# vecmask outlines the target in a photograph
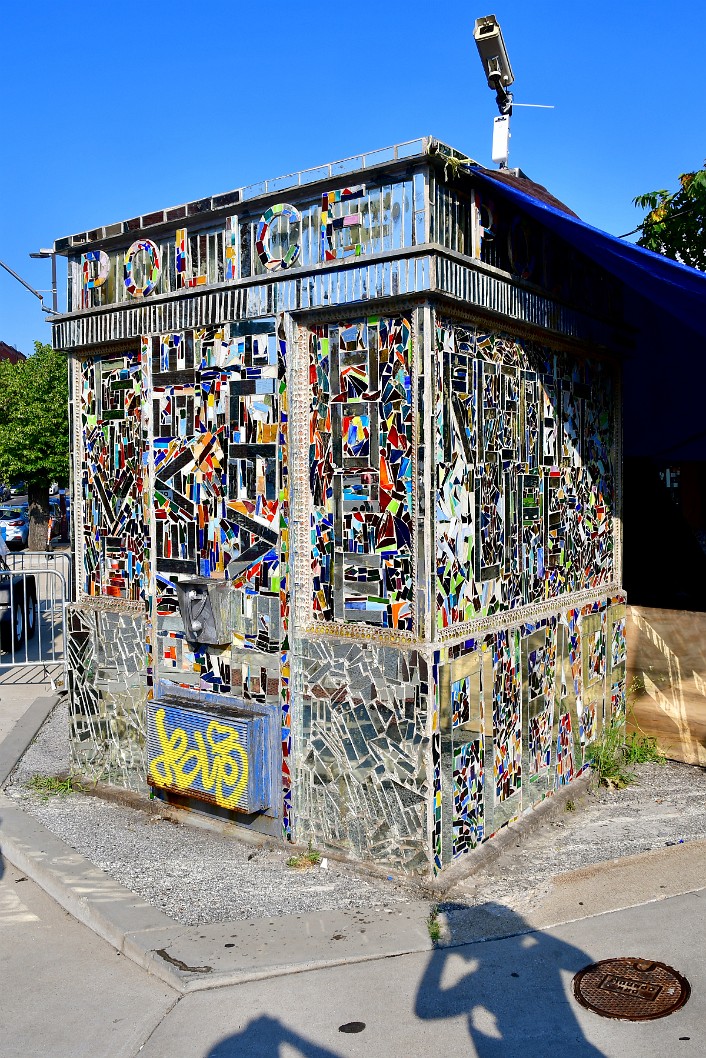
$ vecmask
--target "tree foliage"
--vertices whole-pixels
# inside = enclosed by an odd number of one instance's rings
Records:
[[[35,353],[25,361],[14,364],[0,360],[0,479],[6,483],[23,480],[27,483],[30,511],[30,550],[42,550],[47,545],[48,489],[53,480],[66,485],[69,475],[68,376],[66,357],[47,344],[35,341]]]
[[[706,272],[706,164],[703,168],[695,172],[680,174],[680,189],[672,194],[665,189],[637,196],[634,200],[636,207],[649,210],[641,226],[642,232],[637,244]]]

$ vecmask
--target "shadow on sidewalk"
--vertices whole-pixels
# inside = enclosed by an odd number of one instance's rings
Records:
[[[413,1009],[404,1010],[405,998],[394,994],[397,982],[404,989],[397,959],[385,959],[390,982],[377,1010],[362,1012],[379,1041],[382,1031],[387,1038],[384,1056],[408,1053],[409,1036],[416,1023],[420,1054],[428,1051],[435,1037],[435,1046],[449,1054],[463,1054],[463,1058],[545,1058],[553,1054],[565,1054],[575,1058],[604,1058],[604,1054],[586,1039],[576,1017],[576,1005],[571,993],[571,976],[593,961],[584,951],[541,932],[531,932],[521,916],[501,905],[489,903],[475,908],[445,905],[451,932],[450,943],[463,939],[460,929],[461,921],[470,924],[475,935],[488,938],[497,933],[498,939],[436,948],[430,955],[417,987]],[[276,1018],[264,1015],[250,1021],[241,1031],[222,1040],[203,1058],[289,1058],[293,1053],[304,1058],[341,1058],[348,1054],[377,1053],[364,1033],[348,1038],[353,1046],[347,1047],[342,1036],[336,1051],[301,1035]],[[425,1022],[439,1022],[466,1017],[470,1041],[461,1053],[451,1025],[447,1036],[441,1028],[431,1036]],[[321,995],[321,1014],[330,1025],[336,1014],[327,1015],[325,994]],[[293,997],[286,999],[289,985],[282,981],[283,1006],[297,1003]],[[401,1016],[408,1020],[401,1031],[399,1048],[394,1044]],[[312,987],[320,988],[320,980],[309,979]]]
[[[414,1012],[420,1020],[431,1021],[466,1016],[476,1058],[543,1058],[556,1053],[568,1054],[573,1058],[604,1058],[603,1054],[586,1039],[576,1017],[577,1005],[571,993],[571,979],[575,973],[593,961],[585,952],[543,932],[532,932],[520,915],[504,906],[490,902],[472,909],[457,905],[444,905],[450,927],[449,943],[454,944],[461,917],[476,916],[474,927],[477,936],[485,936],[484,942],[439,948],[432,953],[418,988]]]
[[[293,1051],[305,1058],[341,1058],[338,1054],[303,1037],[287,1027],[278,1019],[264,1015],[253,1020],[240,1032],[221,1041],[208,1052],[207,1058],[266,1058],[285,1058],[281,1049],[283,1044],[287,1045],[287,1056]]]

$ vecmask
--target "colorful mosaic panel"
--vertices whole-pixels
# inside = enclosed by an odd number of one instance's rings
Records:
[[[310,373],[310,480],[313,503],[312,530],[313,612],[317,621],[350,623],[357,622],[406,632],[413,629],[413,583],[411,349],[411,328],[407,319],[370,319],[347,324],[321,326],[312,331]]]
[[[283,825],[286,836],[291,833],[291,750],[288,564],[289,487],[287,449],[286,341],[282,322],[266,319],[155,337],[149,343],[153,375],[154,491],[158,588],[156,654],[157,673],[175,683],[271,705],[279,703],[282,720]],[[216,647],[187,641],[178,605],[177,587],[181,579],[195,577],[228,582],[228,641]]]
[[[499,802],[506,800],[519,791],[521,784],[521,699],[517,649],[517,636],[515,632],[500,631],[496,634],[493,652],[493,711],[495,800]]]
[[[436,651],[433,678],[436,689],[431,761],[434,793],[431,816],[432,856],[437,870],[488,837],[514,817],[582,773],[585,745],[598,733],[608,708],[619,721],[624,680],[622,668],[616,669],[610,685],[610,701],[604,698],[605,681],[588,682],[591,667],[582,654],[600,648],[602,630],[625,619],[624,597],[614,597],[549,616],[538,622],[466,640]]]
[[[436,409],[436,586],[437,626],[440,632],[481,616],[608,583],[613,574],[614,439],[612,425],[612,374],[603,363],[556,352],[539,345],[457,324],[439,323],[436,329],[437,404]]]
[[[611,647],[611,665],[614,669],[626,661],[627,650],[626,641],[626,618],[622,617],[614,622],[612,626]]]
[[[483,808],[483,742],[478,739],[461,746],[454,755],[453,770],[454,799],[453,838],[453,856],[458,857],[481,842],[483,838],[484,815]]]
[[[540,777],[544,778],[543,790],[548,784],[548,772],[551,763],[557,670],[556,664],[557,624],[556,618],[552,618],[539,627],[527,626],[522,629],[523,705],[526,717],[526,760],[527,774],[530,784],[535,784]]]
[[[568,712],[559,716],[559,729],[556,753],[556,780],[557,786],[564,786],[573,779],[574,775],[573,742],[571,716]]]
[[[143,509],[146,442],[142,419],[142,372],[140,352],[134,351],[110,358],[84,360],[81,366],[81,412],[83,431],[83,457],[81,510],[84,548],[83,590],[88,595],[136,601],[144,596],[146,583],[147,527]]]

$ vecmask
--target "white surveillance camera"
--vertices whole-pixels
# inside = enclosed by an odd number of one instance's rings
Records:
[[[486,75],[489,87],[497,91],[499,85],[506,88],[513,83],[514,77],[504,42],[501,29],[494,14],[476,19],[474,29],[474,38]]]

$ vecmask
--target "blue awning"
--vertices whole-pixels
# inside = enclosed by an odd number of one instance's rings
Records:
[[[497,196],[505,196],[544,227],[568,242],[649,302],[680,321],[691,331],[706,338],[706,274],[668,258],[618,238],[587,224],[578,218],[532,196],[505,179],[498,179],[479,165],[465,167],[475,180],[489,188]]]

